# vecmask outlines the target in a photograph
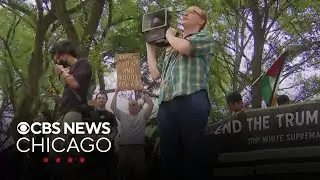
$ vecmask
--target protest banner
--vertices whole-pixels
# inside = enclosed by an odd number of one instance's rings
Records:
[[[320,133],[319,114],[320,102],[310,102],[276,107],[255,109],[241,112],[225,120],[215,123],[207,128],[207,147],[212,152],[208,152],[215,162],[215,174],[218,176],[227,176],[231,174],[245,175],[260,174],[270,174],[274,171],[286,173],[289,172],[320,172],[319,168],[315,168],[315,162],[320,163]],[[312,163],[306,164],[307,160],[312,160]],[[294,168],[294,171],[289,168]]]

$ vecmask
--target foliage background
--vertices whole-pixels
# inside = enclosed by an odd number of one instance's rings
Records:
[[[0,79],[1,104],[0,109],[2,131],[5,124],[5,119],[9,119],[13,116],[11,127],[15,127],[21,120],[32,121],[36,119],[41,111],[49,112],[55,120],[58,111],[59,101],[47,91],[51,90],[60,95],[64,87],[54,74],[52,58],[47,54],[51,44],[61,39],[70,39],[76,46],[80,54],[89,58],[93,66],[94,76],[89,97],[90,99],[97,89],[106,91],[111,97],[114,90],[114,83],[106,83],[115,77],[115,63],[113,59],[116,53],[141,52],[141,69],[143,82],[148,91],[154,98],[155,102],[159,86],[159,82],[151,80],[146,61],[146,52],[144,40],[141,30],[141,20],[144,13],[150,12],[163,8],[169,8],[175,17],[173,25],[181,28],[181,14],[188,6],[197,5],[205,9],[209,16],[207,28],[213,35],[216,41],[215,54],[209,75],[210,96],[213,105],[210,120],[218,120],[222,118],[226,106],[225,97],[230,91],[238,91],[242,93],[246,105],[255,108],[261,107],[260,96],[260,83],[251,86],[252,82],[267,70],[281,52],[289,48],[290,54],[280,80],[279,94],[288,94],[293,102],[309,101],[318,98],[320,93],[319,60],[319,11],[320,5],[319,1],[279,0],[251,1],[247,0],[202,0],[201,2],[193,0],[184,0],[180,1],[166,0],[71,0],[62,1],[52,0],[0,0],[0,70],[1,74]],[[140,94],[136,92],[125,92],[119,95],[126,99],[131,98],[139,98]],[[149,136],[154,133],[155,125],[155,118],[149,128]],[[13,137],[17,136],[14,130],[4,133],[10,133]]]

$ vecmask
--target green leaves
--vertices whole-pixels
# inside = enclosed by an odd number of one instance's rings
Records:
[[[103,64],[104,54],[112,55],[120,53],[140,52],[143,58],[146,54],[144,37],[141,31],[141,23],[144,10],[148,5],[148,12],[152,12],[165,7],[171,9],[174,15],[173,24],[177,25],[178,15],[189,7],[195,5],[205,9],[208,15],[207,29],[214,35],[216,42],[215,50],[216,54],[211,65],[211,69],[208,75],[211,99],[216,106],[211,115],[216,119],[219,115],[221,108],[225,107],[225,94],[236,87],[241,91],[246,87],[251,87],[252,75],[252,69],[262,67],[251,67],[252,52],[256,44],[252,37],[253,30],[250,5],[252,1],[246,0],[219,0],[215,1],[207,0],[200,1],[190,0],[175,1],[171,0],[144,1],[128,0],[121,1],[113,1],[109,10],[109,0],[105,5],[96,32],[88,35],[95,37],[89,48],[89,58],[93,66],[96,85],[98,81],[95,72],[102,72],[107,73],[111,71]],[[262,58],[263,67],[271,63],[283,48],[294,47],[295,53],[292,53],[288,63],[295,68],[299,67],[317,67],[319,47],[317,43],[319,31],[318,23],[320,19],[318,14],[320,6],[319,2],[310,0],[302,1],[275,1],[267,6],[261,1],[259,9],[262,18],[268,17],[267,27],[274,22],[269,33],[263,39],[264,52]],[[0,39],[0,72],[5,75],[0,77],[0,89],[8,93],[14,93],[15,101],[20,104],[25,89],[21,88],[33,70],[28,66],[31,61],[31,54],[34,50],[36,33],[35,29],[38,24],[34,22],[38,19],[36,9],[19,0],[20,4],[12,4],[0,9],[0,37],[8,43],[9,50]],[[52,108],[54,103],[51,97],[46,96],[45,92],[49,87],[53,86],[61,92],[63,88],[63,83],[59,82],[54,73],[51,56],[49,58],[48,49],[51,44],[62,38],[67,39],[66,30],[61,25],[61,21],[55,21],[46,33],[44,45],[41,49],[43,53],[43,70],[39,88],[41,94],[37,98],[45,107]],[[69,15],[79,39],[83,36],[85,28],[89,23],[92,2],[87,0],[70,0],[66,2],[66,9],[78,9]],[[295,78],[297,82],[307,87],[316,87],[317,78],[312,78],[308,85],[304,79]],[[312,94],[319,93],[305,87],[301,92]],[[293,69],[285,73],[296,73]],[[17,91],[12,91],[12,87],[16,87]],[[11,35],[7,37],[9,31]],[[101,35],[105,33],[105,38]]]

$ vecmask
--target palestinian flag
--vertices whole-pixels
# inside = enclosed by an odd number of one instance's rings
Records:
[[[286,50],[285,52],[281,54],[279,58],[273,63],[269,69],[261,78],[261,94],[264,100],[268,107],[272,105],[275,105],[275,94],[278,88],[278,81],[285,62],[285,60],[288,54]]]

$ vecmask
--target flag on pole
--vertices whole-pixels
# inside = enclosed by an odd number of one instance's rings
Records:
[[[286,56],[287,58],[288,53],[286,50],[285,52],[281,54],[279,58],[273,63],[269,69],[261,78],[261,94],[267,106],[268,107],[277,105],[276,104],[276,99],[275,94],[278,89],[278,84],[279,78],[285,62]]]
[[[277,101],[277,99],[276,92],[273,96],[271,103],[270,101],[271,106],[270,104],[271,108],[273,106],[278,106]],[[275,92],[278,90],[277,87]]]

